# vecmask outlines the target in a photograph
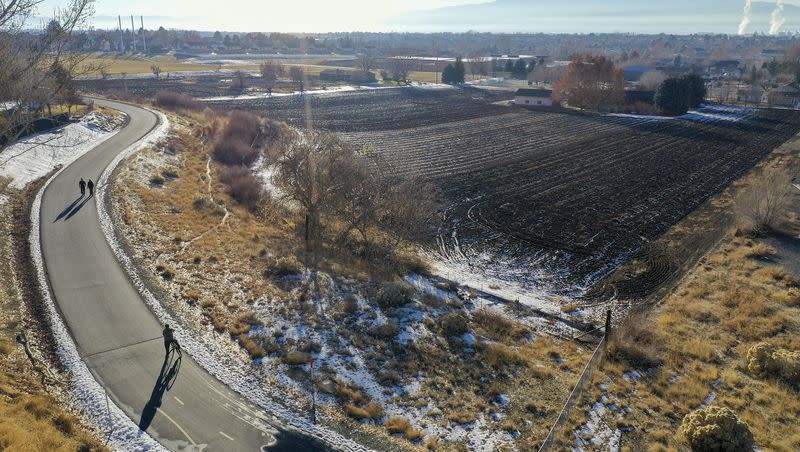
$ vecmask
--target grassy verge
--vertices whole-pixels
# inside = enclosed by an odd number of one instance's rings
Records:
[[[33,326],[37,323],[29,319],[29,309],[23,299],[24,287],[26,275],[20,273],[18,244],[15,240],[24,240],[27,234],[14,228],[20,227],[14,214],[15,209],[24,209],[25,201],[24,194],[6,187],[4,182],[0,180],[0,193],[6,197],[4,202],[0,202],[0,281],[0,450],[19,451],[40,451],[44,450],[75,451],[105,450],[100,443],[87,434],[73,415],[59,407],[59,402],[55,395],[65,390],[60,383],[51,379],[44,380],[43,361],[34,366],[16,339],[24,330],[28,339],[35,344],[47,334]],[[42,353],[34,346],[32,352],[36,356]]]
[[[796,427],[800,421],[800,403],[795,382],[784,371],[755,372],[752,364],[755,351],[765,343],[779,350],[796,351],[800,348],[800,275],[792,274],[774,262],[772,256],[777,251],[763,239],[738,236],[730,227],[717,246],[699,260],[673,291],[655,308],[631,319],[616,332],[609,348],[608,357],[601,371],[597,372],[560,440],[562,448],[577,442],[590,449],[603,447],[616,433],[624,447],[633,450],[684,450],[690,447],[680,430],[684,417],[697,408],[714,406],[730,408],[748,425],[758,447],[767,450],[798,450],[800,442]],[[719,217],[712,215],[715,208],[731,219],[736,194],[758,185],[766,169],[797,165],[800,148],[796,140],[782,147],[769,159],[711,203],[710,210],[700,210],[701,216],[689,220],[701,226],[698,236],[709,237],[707,230],[720,226]],[[669,237],[686,240],[692,233],[679,226]],[[786,226],[793,236],[797,235],[796,220]]]

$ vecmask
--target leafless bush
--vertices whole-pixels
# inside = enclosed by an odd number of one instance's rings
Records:
[[[264,195],[264,191],[262,183],[247,167],[241,166],[233,166],[231,167],[225,167],[221,170],[220,179],[222,182],[229,186],[231,196],[239,203],[249,208],[255,207]]]
[[[657,340],[652,324],[643,316],[636,316],[626,320],[625,324],[614,331],[609,342],[607,352],[608,357],[615,360],[627,362],[631,366],[635,368],[651,368],[660,366],[662,362],[661,351],[658,347]]]
[[[790,172],[784,168],[777,169],[772,168],[764,171],[751,186],[744,191],[737,197],[736,204],[739,231],[754,234],[761,234],[777,228],[786,211],[788,206],[792,177]]]
[[[187,95],[169,91],[161,91],[156,94],[156,104],[164,108],[172,110],[182,110],[180,109],[199,111],[205,109],[205,104]]]
[[[226,165],[250,165],[258,158],[258,151],[252,148],[249,144],[238,138],[221,140],[216,143],[214,147],[213,154],[216,160]]]

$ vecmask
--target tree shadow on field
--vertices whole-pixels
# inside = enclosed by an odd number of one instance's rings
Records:
[[[170,349],[172,350],[166,355],[159,374],[150,397],[142,412],[138,427],[145,432],[151,424],[156,414],[158,409],[161,405],[164,394],[171,389],[175,382],[181,366],[181,354],[174,349]]]

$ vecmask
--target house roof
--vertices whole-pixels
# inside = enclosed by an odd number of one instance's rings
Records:
[[[520,89],[516,92],[516,96],[533,97],[545,97],[549,98],[552,94],[552,90],[544,89]]]

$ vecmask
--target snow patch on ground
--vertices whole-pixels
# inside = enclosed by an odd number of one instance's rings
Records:
[[[98,184],[100,193],[97,199],[97,207],[101,225],[106,239],[118,260],[145,301],[160,321],[174,326],[176,338],[196,362],[213,376],[236,392],[263,409],[266,413],[258,413],[265,418],[258,420],[270,424],[277,425],[284,429],[300,432],[317,438],[341,450],[366,451],[364,447],[321,425],[315,424],[274,400],[285,400],[285,395],[273,393],[270,385],[265,384],[258,374],[253,372],[252,366],[229,354],[212,335],[198,335],[186,328],[171,315],[148,288],[139,275],[133,262],[120,244],[115,233],[112,220],[106,204],[108,181],[116,168],[122,161],[136,152],[161,140],[167,136],[171,126],[165,115],[159,112],[153,112],[160,117],[160,123],[147,138],[133,145],[118,155],[103,173]],[[284,378],[280,383],[290,384],[290,379]],[[318,419],[323,418],[324,413],[318,413]]]
[[[25,137],[3,150],[0,154],[0,175],[12,178],[11,186],[20,189],[32,181],[45,175],[59,165],[68,165],[102,142],[114,135],[124,120],[122,116],[112,116],[102,112],[94,111],[84,116],[79,122],[70,124],[53,130]]]
[[[388,89],[406,88],[408,86],[387,86],[376,83],[377,84],[354,86],[338,86],[325,89],[301,91],[295,91],[291,93],[275,93],[271,94],[267,93],[249,94],[230,96],[223,96],[200,98],[197,100],[204,101],[244,100],[263,99],[267,99],[275,97],[300,96],[307,95],[320,95],[347,92],[364,91],[370,91]],[[448,89],[453,87],[449,85],[433,84],[413,84],[409,85],[419,88],[438,89]]]
[[[136,424],[113,402],[108,397],[104,389],[95,379],[82,359],[70,334],[58,312],[50,293],[49,285],[44,266],[40,237],[40,215],[42,198],[50,180],[38,192],[31,211],[31,230],[29,241],[39,284],[44,300],[45,313],[55,340],[56,353],[71,379],[73,395],[93,428],[99,437],[107,437],[109,447],[116,450],[140,450],[157,451],[166,450],[146,433],[140,430]]]

